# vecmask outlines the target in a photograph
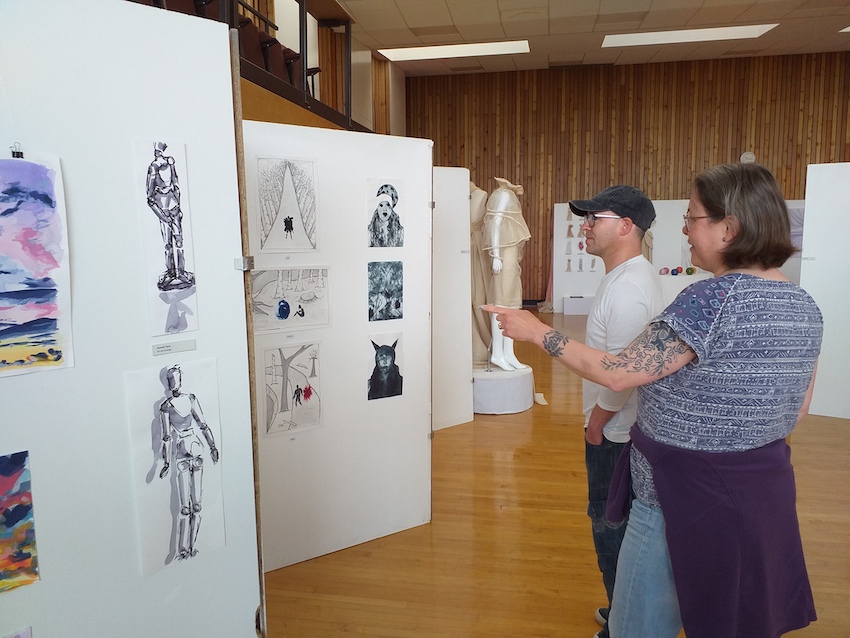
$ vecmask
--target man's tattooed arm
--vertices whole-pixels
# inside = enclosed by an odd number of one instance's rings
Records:
[[[552,329],[543,336],[543,347],[545,351],[553,357],[558,357],[563,354],[563,348],[565,344],[569,342],[568,338],[562,334]]]
[[[603,369],[608,370],[621,369],[631,373],[643,373],[653,377],[663,377],[667,369],[675,363],[684,355],[689,355],[688,360],[692,359],[695,354],[692,350],[666,323],[651,323],[629,346],[618,355],[606,355],[602,360]]]

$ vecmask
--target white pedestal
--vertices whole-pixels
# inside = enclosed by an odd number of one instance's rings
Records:
[[[473,412],[481,414],[506,414],[522,412],[532,407],[534,396],[533,372],[531,367],[512,371],[506,371],[493,365],[490,371],[483,369],[474,369],[473,374]]]
[[[568,315],[587,315],[589,312],[594,300],[594,295],[589,296],[567,296],[563,297],[563,314]]]

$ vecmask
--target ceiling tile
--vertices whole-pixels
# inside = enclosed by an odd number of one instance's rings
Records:
[[[530,54],[513,55],[514,61],[518,70],[527,70],[544,68],[548,68],[548,57],[544,54],[540,54],[528,53]]]
[[[658,63],[673,62],[681,60],[686,57],[696,49],[698,45],[691,43],[684,43],[682,44],[674,44],[657,47],[657,50],[650,60],[651,63]]]
[[[567,17],[582,17],[589,16],[595,18],[599,11],[601,0],[551,0],[549,4],[549,15],[551,19]]]
[[[445,0],[396,0],[396,4],[408,27],[429,27],[451,25],[452,21],[451,15],[447,6]]]
[[[644,64],[649,63],[661,47],[657,46],[642,46],[638,47],[629,47],[622,49],[616,61],[616,65],[633,64]]]
[[[484,2],[477,0],[476,2],[460,5],[450,7],[450,15],[456,25],[492,24],[496,23],[501,24],[501,18],[496,0],[492,0]]]
[[[588,50],[585,54],[583,62],[584,65],[614,64],[619,56],[620,50],[618,49],[605,48],[605,49],[600,48],[598,49]]]
[[[501,56],[487,56],[478,59],[486,72],[505,72],[516,71],[517,67],[515,61],[515,55],[503,55]]]
[[[641,30],[666,29],[674,29],[683,28],[696,13],[702,5],[702,0],[655,0],[649,12],[641,25]]]
[[[412,34],[408,28],[400,28],[398,29],[387,29],[371,30],[369,33],[377,40],[382,43],[382,47],[407,46],[412,46],[421,45],[421,41]]]
[[[399,28],[407,26],[394,0],[369,0],[368,3],[364,3],[359,7],[356,3],[351,9],[352,16],[359,25],[366,30],[380,29]]]
[[[716,26],[733,23],[743,12],[749,8],[749,4],[745,5],[736,3],[728,5],[720,4],[709,6],[705,5],[698,11],[694,15],[688,22],[686,26],[689,28],[694,28],[712,26]]]
[[[592,32],[595,26],[596,18],[595,14],[586,16],[581,16],[550,18],[549,25],[549,34],[554,35],[560,34],[581,33]]]
[[[800,0],[778,0],[771,2],[757,2],[738,16],[736,22],[745,23],[767,23],[782,19],[786,16],[800,4]]]
[[[506,37],[503,29],[501,23],[493,24],[465,25],[458,25],[458,29],[464,41],[471,42],[478,42],[504,39]]]
[[[601,0],[599,11],[600,16],[621,13],[644,12],[649,11],[653,4],[652,0]]]

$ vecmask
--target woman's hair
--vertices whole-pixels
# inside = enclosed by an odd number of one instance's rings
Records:
[[[773,175],[766,167],[758,164],[743,164],[733,163],[715,166],[698,175],[693,182],[695,194],[715,223],[732,216],[737,222],[737,233],[721,254],[725,264],[729,268],[749,267],[757,264],[765,268],[780,267],[796,250],[791,241],[789,216],[787,206]]]

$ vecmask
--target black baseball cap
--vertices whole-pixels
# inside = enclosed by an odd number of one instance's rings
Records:
[[[629,218],[640,228],[645,231],[649,229],[656,216],[654,207],[650,199],[638,188],[626,185],[615,185],[605,189],[589,200],[572,200],[568,202],[570,208],[576,215],[585,216],[591,213],[598,213],[606,211],[611,211],[622,217]]]

